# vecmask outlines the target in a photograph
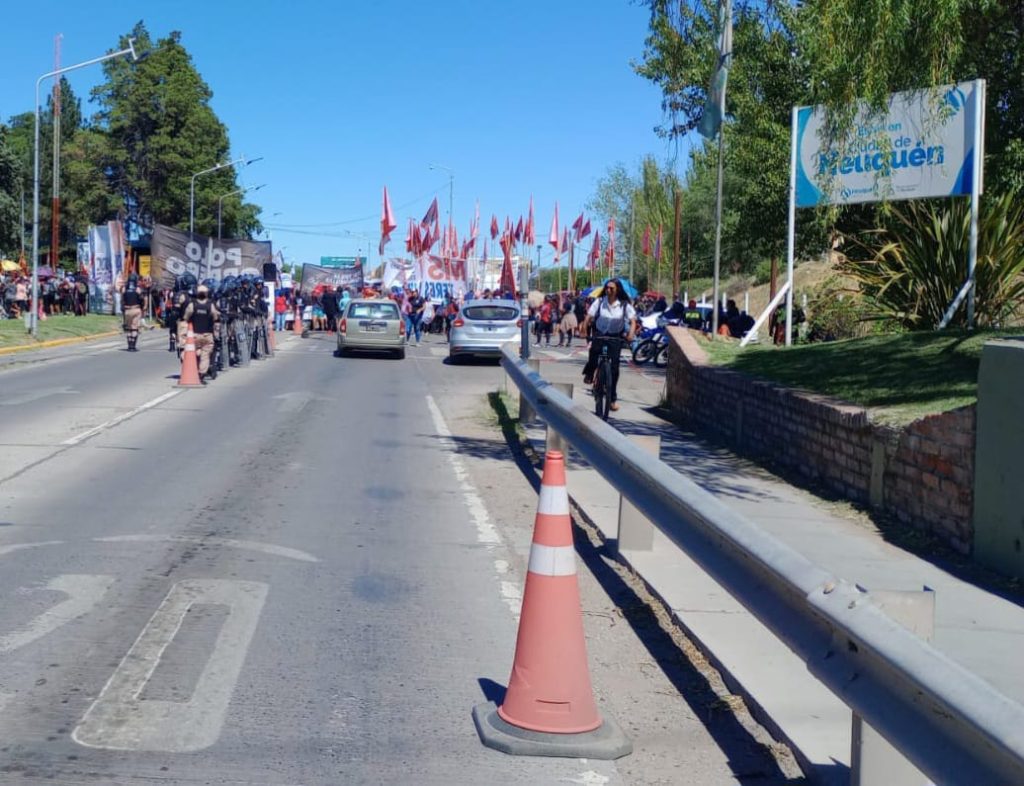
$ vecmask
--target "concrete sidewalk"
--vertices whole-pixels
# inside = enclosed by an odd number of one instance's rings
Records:
[[[963,581],[944,570],[885,541],[867,517],[796,488],[758,466],[652,415],[647,409],[659,404],[663,394],[664,370],[628,366],[624,356],[619,386],[621,409],[610,419],[623,434],[660,435],[662,460],[774,536],[835,575],[870,590],[921,590],[924,586],[936,591],[934,646],[1018,702],[1024,703],[1024,673],[1019,655],[1024,649],[1024,608],[1019,600],[1008,600]],[[848,708],[806,671],[804,664],[669,540],[656,531],[652,551],[623,550],[621,557],[647,582],[766,726],[791,746],[810,777],[819,782],[848,784],[852,719]],[[617,537],[619,495],[596,471],[570,459],[567,483],[573,500],[609,541]],[[574,400],[592,401],[581,380],[585,349],[530,349],[541,361],[541,376],[553,382],[574,382]],[[542,423],[525,428],[528,438],[542,453],[545,433]]]

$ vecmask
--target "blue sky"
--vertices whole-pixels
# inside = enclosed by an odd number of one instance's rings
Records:
[[[633,168],[646,153],[667,162],[673,148],[652,131],[662,120],[659,90],[631,70],[630,61],[641,59],[648,18],[647,7],[624,0],[501,3],[490,1],[391,2],[231,0],[79,3],[67,1],[14,5],[4,10],[5,28],[11,31],[0,82],[0,119],[31,108],[35,78],[52,68],[54,34],[63,33],[62,64],[78,63],[106,52],[142,17],[154,39],[178,29],[200,73],[214,92],[212,106],[228,128],[234,153],[264,159],[240,172],[243,185],[267,185],[250,198],[261,205],[275,245],[289,259],[312,263],[322,255],[352,255],[371,245],[371,261],[376,263],[382,186],[387,186],[399,225],[386,252],[401,253],[407,217],[421,218],[435,194],[446,218],[448,201],[448,172],[428,168],[435,163],[454,170],[454,215],[461,239],[479,198],[483,232],[492,213],[516,220],[534,197],[538,240],[546,239],[556,199],[562,221],[573,219],[594,192],[597,179],[616,161]],[[101,77],[98,65],[68,75],[76,93],[84,98]],[[545,247],[542,264],[550,264],[551,248]]]

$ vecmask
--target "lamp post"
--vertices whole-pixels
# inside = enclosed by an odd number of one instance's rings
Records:
[[[453,194],[454,172],[451,168],[437,164],[430,164],[429,167],[432,170],[440,169],[449,173],[449,223],[453,223]]]
[[[263,159],[261,157],[245,160],[243,156],[233,161],[222,163],[212,167],[193,174],[191,177],[190,196],[190,216],[189,229],[190,239],[194,232],[194,201],[195,181],[199,176],[240,164],[245,166]]]
[[[35,90],[33,194],[34,192],[33,221],[31,302],[31,333],[35,338],[38,333],[38,240],[40,189],[39,155],[40,141],[40,105],[39,94],[42,81],[48,78],[59,76],[65,73],[122,56],[130,56],[133,62],[137,62],[141,59],[134,48],[134,38],[129,38],[127,48],[76,64],[57,69],[42,75],[36,80]]]
[[[257,191],[264,187],[267,184],[262,184],[255,187],[245,187],[237,189],[220,196],[218,199],[218,240],[222,239],[222,205],[225,198],[238,194],[245,193],[249,191]]]

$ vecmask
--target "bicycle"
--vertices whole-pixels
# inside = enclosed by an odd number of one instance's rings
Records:
[[[595,414],[607,422],[611,404],[611,391],[613,386],[612,351],[621,353],[623,342],[621,337],[596,337],[592,340],[602,342],[594,376],[593,395],[595,402]]]

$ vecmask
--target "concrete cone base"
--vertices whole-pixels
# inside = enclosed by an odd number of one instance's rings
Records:
[[[590,732],[574,734],[545,733],[527,730],[509,724],[498,715],[495,702],[485,702],[474,707],[472,713],[473,719],[482,742],[486,746],[513,755],[541,756],[606,760],[618,759],[632,752],[632,743],[611,719],[604,717],[601,726]]]

